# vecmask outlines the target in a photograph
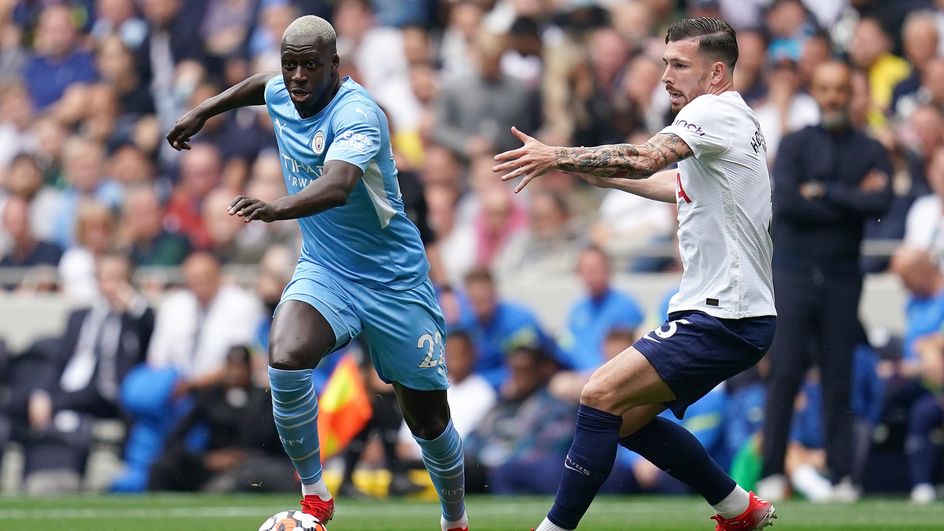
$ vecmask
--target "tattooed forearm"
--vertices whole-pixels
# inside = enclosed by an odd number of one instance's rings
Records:
[[[586,174],[602,177],[625,178],[644,178],[669,165],[692,155],[691,149],[682,139],[673,134],[658,134],[642,145],[625,144],[607,145],[589,148],[579,147],[563,147],[555,149],[555,162],[557,167],[565,172]]]

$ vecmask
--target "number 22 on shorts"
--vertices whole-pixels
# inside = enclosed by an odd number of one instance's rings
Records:
[[[442,336],[440,332],[436,330],[435,334],[426,333],[419,337],[417,344],[417,349],[426,349],[427,353],[423,361],[419,364],[419,368],[429,368],[436,367],[443,363],[443,351]]]

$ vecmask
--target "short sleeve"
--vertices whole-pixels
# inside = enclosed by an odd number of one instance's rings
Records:
[[[673,123],[659,132],[663,134],[673,134],[681,138],[691,149],[695,158],[699,159],[705,156],[716,156],[725,152],[730,144],[730,136],[725,129],[725,122],[719,108],[720,106],[715,97],[700,96],[683,108],[679,113]]]
[[[365,170],[372,159],[374,159],[380,150],[381,138],[380,122],[373,106],[358,102],[351,102],[340,108],[335,114],[332,121],[333,139],[326,153],[325,162],[332,160],[340,160],[358,166],[361,170]]]
[[[273,98],[275,94],[280,88],[284,89],[284,83],[282,83],[282,76],[276,75],[269,79],[265,85],[264,94],[264,100],[268,105],[277,102]]]

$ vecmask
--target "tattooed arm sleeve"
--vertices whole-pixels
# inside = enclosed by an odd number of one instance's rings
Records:
[[[626,144],[607,145],[595,147],[563,147],[555,148],[555,162],[558,168],[565,172],[589,174],[597,177],[638,179],[647,177],[669,165],[694,155],[691,149],[678,135],[667,133],[658,133],[645,143],[640,145]]]

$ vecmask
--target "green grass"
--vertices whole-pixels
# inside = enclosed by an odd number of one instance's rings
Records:
[[[296,507],[297,497],[289,495],[203,495],[90,496],[49,499],[0,496],[0,531],[56,530],[137,531],[255,530],[266,517],[281,510]],[[778,504],[778,519],[773,531],[803,530],[944,530],[944,502],[925,507],[915,507],[902,500],[870,499],[857,504],[840,506],[794,502]],[[595,501],[579,530],[593,531],[640,530],[713,530],[709,508],[700,500],[692,498],[638,497],[602,497]],[[358,501],[343,499],[339,501],[336,518],[329,525],[331,531],[438,531],[438,504],[429,502],[380,500]],[[473,531],[528,530],[539,522],[552,502],[550,498],[475,496],[468,501]]]

